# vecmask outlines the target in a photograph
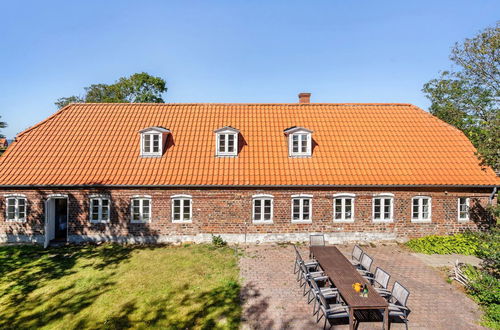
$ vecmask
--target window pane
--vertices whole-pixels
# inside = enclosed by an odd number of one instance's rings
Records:
[[[298,199],[294,199],[293,202],[293,219],[295,220],[299,220],[300,218],[300,200]]]
[[[301,151],[302,153],[306,153],[307,151],[307,136],[305,135],[301,135]]]
[[[294,153],[299,152],[299,137],[297,135],[293,135],[292,138],[292,143],[293,151]]]
[[[377,219],[381,219],[381,199],[377,198],[375,199],[374,200],[374,218]]]
[[[220,134],[219,137],[219,152],[225,152],[226,150],[226,144],[225,146],[226,140],[226,135],[222,134]]]
[[[308,199],[303,199],[303,220],[309,220],[310,216],[310,200]]]
[[[190,202],[192,201],[188,200],[184,200],[183,213],[183,219],[186,220],[190,220],[190,208],[191,210]]]
[[[227,152],[234,152],[234,136],[235,135],[231,134],[227,136],[228,140],[228,148]]]
[[[346,199],[345,200],[345,219],[351,219],[352,217],[352,199],[348,198]]]
[[[174,220],[180,220],[181,218],[181,213],[180,215],[181,210],[180,206],[174,206],[173,219]]]
[[[144,152],[151,152],[151,136],[149,134],[145,134],[147,135],[144,135]]]
[[[387,198],[385,199],[384,200],[384,217],[385,219],[389,219],[390,217],[391,203],[391,199]]]
[[[26,200],[23,198],[21,198],[17,200],[18,202],[18,218],[20,219],[24,219],[26,214],[25,214],[26,209],[25,204]]]
[[[413,199],[412,216],[414,218],[419,218],[419,199]]]
[[[160,136],[158,134],[154,134],[156,135],[153,135],[153,152],[159,152],[159,142]]]
[[[133,220],[137,221],[140,220],[140,207],[138,206],[133,206],[132,219]]]
[[[271,200],[267,199],[265,200],[264,201],[264,220],[271,220],[271,212],[272,214],[271,205]]]
[[[10,220],[15,220],[15,199],[7,199],[7,219]]]

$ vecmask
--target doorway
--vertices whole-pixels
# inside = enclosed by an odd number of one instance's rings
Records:
[[[45,248],[52,242],[66,242],[68,238],[68,201],[67,196],[63,195],[57,195],[49,197],[46,201],[45,220]]]

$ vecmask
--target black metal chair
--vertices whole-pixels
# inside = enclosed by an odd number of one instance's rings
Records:
[[[357,245],[356,244],[353,248],[351,255],[351,262],[354,266],[358,266],[360,264],[362,257],[363,253],[364,253],[362,249]]]
[[[398,318],[404,322],[407,330],[408,328],[408,315],[412,312],[407,306],[407,302],[410,292],[398,282],[396,281],[394,285],[388,300],[389,304],[389,323],[392,318]]]

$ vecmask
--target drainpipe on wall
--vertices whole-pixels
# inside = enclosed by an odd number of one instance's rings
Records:
[[[489,199],[488,204],[491,205],[496,193],[497,193],[497,187],[494,187],[492,194],[489,197]]]

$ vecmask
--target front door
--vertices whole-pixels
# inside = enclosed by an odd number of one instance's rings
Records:
[[[47,247],[50,243],[50,242],[55,240],[64,242],[67,241],[68,223],[68,202],[67,197],[50,197],[46,200],[45,205],[45,237],[44,246]]]

